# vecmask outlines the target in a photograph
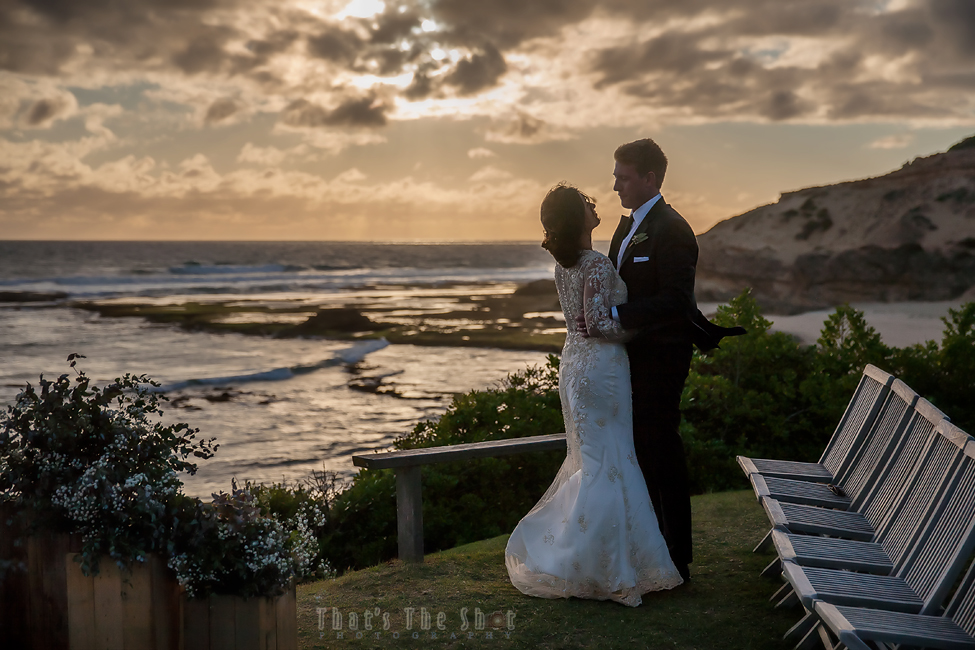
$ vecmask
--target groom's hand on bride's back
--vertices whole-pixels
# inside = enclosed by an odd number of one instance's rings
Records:
[[[576,324],[577,332],[581,334],[584,338],[588,338],[590,336],[588,332],[586,321],[584,315],[580,315],[576,317]]]

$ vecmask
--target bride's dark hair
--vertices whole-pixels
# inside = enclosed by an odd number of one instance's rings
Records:
[[[569,184],[561,182],[550,190],[542,202],[540,208],[540,217],[545,233],[541,246],[550,252],[558,263],[565,268],[571,268],[576,264],[581,253],[580,242],[585,224],[586,202],[594,203],[593,199]]]

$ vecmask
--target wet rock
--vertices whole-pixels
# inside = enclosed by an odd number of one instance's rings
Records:
[[[554,280],[547,279],[543,279],[528,283],[517,288],[513,295],[521,297],[536,296],[550,296],[557,295],[557,291]]]
[[[298,332],[311,333],[332,331],[343,332],[380,331],[384,326],[374,323],[356,308],[331,308],[319,310],[317,314],[295,328]]]
[[[7,291],[0,291],[0,303],[35,302],[50,302],[67,298],[68,294],[63,292],[29,292]]]

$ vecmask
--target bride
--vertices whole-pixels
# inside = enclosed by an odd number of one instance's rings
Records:
[[[592,250],[591,232],[599,223],[592,199],[573,187],[561,183],[547,194],[540,209],[545,235],[543,245],[557,260],[555,275],[560,302],[569,329],[560,362],[559,388],[567,437],[567,457],[549,489],[511,533],[504,556],[511,583],[525,594],[547,598],[574,597],[614,601],[638,607],[643,593],[675,587],[683,583],[662,536],[634,450],[629,362],[623,343],[627,333],[610,316],[611,307],[626,302],[626,287],[607,257]],[[589,338],[573,330],[577,314],[584,314]]]

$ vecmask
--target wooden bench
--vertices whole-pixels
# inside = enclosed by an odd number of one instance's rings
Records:
[[[409,562],[423,562],[422,493],[420,467],[423,465],[509,455],[530,452],[566,450],[565,433],[464,444],[406,450],[366,455],[353,456],[354,466],[370,469],[393,469],[396,477],[397,529],[399,559]]]

